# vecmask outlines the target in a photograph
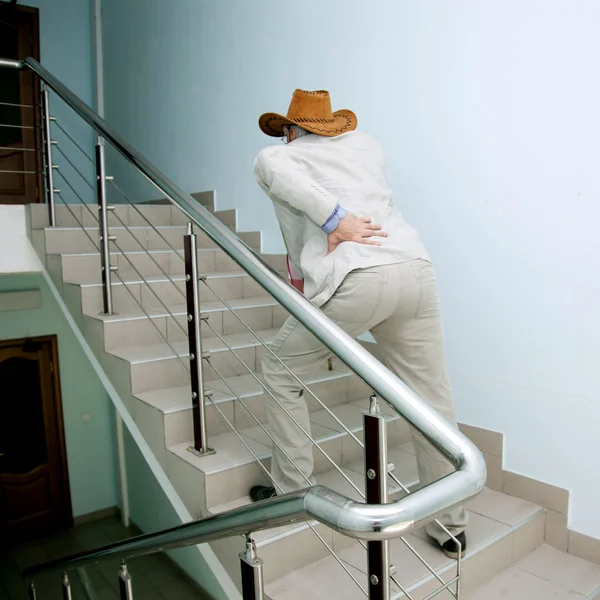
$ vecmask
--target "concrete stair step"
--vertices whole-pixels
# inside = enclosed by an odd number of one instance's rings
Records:
[[[466,600],[500,600],[505,598],[513,600],[541,600],[545,598],[559,600],[591,600],[600,596],[600,565],[583,560],[546,545],[542,545],[531,553],[509,567],[500,572],[467,595]]]
[[[102,321],[104,327],[105,349],[110,351],[120,347],[150,345],[158,344],[164,341],[175,342],[187,340],[187,307],[183,304],[170,304],[167,311],[161,307],[155,307],[144,309],[140,308],[116,315],[106,316],[98,314],[93,317]],[[284,323],[289,314],[269,295],[249,298],[231,299],[227,300],[227,304],[232,307],[243,321],[256,331],[278,328]],[[204,339],[247,331],[245,325],[220,301],[204,301],[201,306],[202,317],[208,317],[208,323],[202,322],[202,335]]]
[[[127,314],[139,311],[140,306],[146,309],[166,310],[172,304],[179,305],[185,302],[185,274],[171,274],[168,278],[162,275],[147,276],[143,279],[136,277],[128,277],[124,278],[114,275],[111,287],[114,309],[117,314]],[[201,303],[244,298],[271,297],[265,290],[244,272],[209,272],[206,277],[206,285],[201,281],[200,286]],[[102,285],[98,280],[98,275],[92,274],[87,282],[77,282],[63,281],[62,286],[63,294],[80,295],[81,310],[84,315],[97,316],[102,310]]]
[[[469,503],[470,521],[468,532],[468,551],[463,561],[462,594],[470,592],[483,582],[530,553],[542,544],[545,520],[545,510],[538,506],[487,489],[474,503]],[[325,557],[282,575],[281,559],[266,575],[267,584],[266,593],[274,600],[312,597],[317,599],[334,598],[364,598],[362,592],[340,566],[333,556]],[[399,538],[390,541],[390,561],[396,568],[396,578],[413,598],[421,600],[442,586],[424,565]],[[422,529],[405,537],[409,543],[447,583],[456,575],[455,562],[447,558]],[[339,551],[338,556],[364,587],[367,581],[366,552],[357,542]],[[262,542],[258,544],[259,556],[265,560],[265,571],[271,550],[266,547],[271,544]],[[400,590],[392,583],[393,598],[405,597]],[[448,600],[453,597],[447,590],[436,596]]]
[[[189,440],[168,446],[169,453],[188,465],[182,467],[188,471],[189,477],[195,477],[204,490],[207,509],[245,496],[252,485],[270,482],[263,467],[270,468],[272,440],[266,432],[264,409],[257,411],[257,416],[262,422],[263,427],[250,418],[243,408],[232,402],[227,408],[244,414],[246,427],[238,429],[239,436],[229,428],[219,435],[209,436],[209,446],[217,450],[213,456],[198,457],[187,450],[193,443]],[[311,434],[318,446],[313,447],[314,471],[318,474],[335,468],[330,461],[356,471],[362,470],[363,450],[357,441],[362,441],[361,415],[368,409],[368,397],[328,407],[354,435],[354,439],[321,408],[310,412]],[[410,450],[410,432],[404,419],[391,412],[387,415],[389,459],[398,471],[393,473],[405,484],[411,484],[416,478],[416,472],[412,473],[406,483],[399,474],[402,465],[414,464],[414,457]],[[390,487],[395,489],[395,485],[390,479]]]
[[[189,380],[188,360],[189,354],[187,341],[181,341],[170,344],[162,343],[153,345],[118,348],[110,353],[131,365],[131,387],[133,394],[168,387],[175,387]],[[224,340],[237,356],[217,337],[204,340],[203,349],[211,354],[209,361],[204,363],[204,375],[209,380],[219,378],[220,374],[225,377],[248,373],[248,367],[254,372],[259,371],[264,347],[250,332],[222,336]],[[258,332],[259,337],[267,344],[274,338],[278,330],[272,329]]]
[[[212,402],[207,402],[206,408],[208,432],[211,437],[231,430],[219,411],[238,429],[256,426],[256,422],[246,409],[241,406],[229,387],[234,390],[252,412],[262,423],[266,422],[264,390],[258,382],[249,374],[226,377],[227,385],[220,380],[206,380],[206,387],[212,390]],[[165,440],[167,446],[188,441],[193,438],[193,427],[191,413],[192,407],[190,385],[186,385],[140,393],[136,396],[147,409],[161,413],[164,422]],[[348,371],[336,370],[330,371],[325,367],[307,382],[312,392],[327,406],[332,406],[358,399],[354,391],[360,383],[358,377]],[[309,409],[313,414],[322,407],[307,393]]]
[[[183,237],[186,232],[186,227],[178,225],[163,225],[154,227],[141,225],[124,227],[120,225],[110,227],[110,235],[116,236],[116,240],[110,243],[111,251],[136,251],[144,248],[150,250],[166,249],[183,250]],[[45,228],[45,251],[49,254],[86,253],[98,251],[99,230],[96,224],[82,229],[80,226]],[[260,252],[260,234],[256,232],[238,232],[237,234],[248,246]],[[216,244],[203,231],[197,231],[197,246],[203,248],[217,248]]]

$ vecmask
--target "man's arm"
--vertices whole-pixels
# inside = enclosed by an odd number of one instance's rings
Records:
[[[331,218],[338,204],[338,198],[325,190],[309,177],[291,160],[283,152],[279,152],[276,148],[266,148],[257,157],[254,164],[254,172],[258,183],[267,193],[276,196],[279,200],[288,204],[305,215],[321,228]]]
[[[325,190],[309,177],[292,161],[283,153],[274,148],[267,148],[258,155],[254,164],[254,171],[257,182],[267,193],[276,197],[304,214],[328,234],[328,253],[332,252],[341,242],[348,241],[379,246],[381,243],[368,239],[373,236],[388,237],[381,230],[381,226],[372,224],[369,218],[359,218],[347,212],[339,203],[339,198]]]

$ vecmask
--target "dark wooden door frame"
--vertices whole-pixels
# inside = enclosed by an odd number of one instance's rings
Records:
[[[45,202],[43,176],[44,162],[42,156],[42,134],[41,129],[40,84],[39,78],[26,68],[20,72],[19,76],[21,81],[27,78],[31,78],[32,96],[26,103],[32,104],[34,108],[21,111],[24,124],[31,125],[35,127],[32,135],[26,135],[25,139],[33,140],[35,150],[33,161],[28,156],[24,157],[24,162],[27,166],[27,171],[32,165],[39,174],[35,176],[25,176],[34,179],[37,192],[32,196],[27,191],[22,198],[34,198],[37,203]],[[28,18],[30,27],[30,56],[40,61],[39,9],[35,7],[8,4],[2,0],[0,0],[0,17],[4,16],[8,17],[12,13],[16,13]],[[28,56],[18,56],[20,60]],[[27,180],[25,181],[26,189],[28,188]],[[0,203],[3,201],[0,196]]]
[[[49,365],[47,365],[50,379],[50,387],[52,394],[53,419],[49,419],[49,415],[44,410],[44,427],[46,434],[47,443],[53,443],[56,439],[55,448],[49,448],[48,456],[54,455],[59,470],[60,506],[59,515],[60,525],[67,527],[72,526],[73,518],[66,448],[62,402],[58,348],[58,340],[56,335],[48,335],[35,337],[6,340],[0,340],[0,349],[21,346],[28,344],[39,344],[49,346]]]

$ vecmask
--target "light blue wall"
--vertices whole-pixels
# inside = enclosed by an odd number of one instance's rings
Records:
[[[506,433],[506,468],[572,489],[570,527],[600,538],[598,461],[599,451],[600,385],[596,364],[600,351],[600,238],[598,234],[600,184],[597,141],[600,137],[600,87],[595,76],[600,45],[600,5],[594,0],[531,0],[385,1],[367,4],[358,0],[283,2],[268,0],[214,2],[207,0],[104,0],[107,118],[135,145],[187,191],[216,188],[219,208],[238,208],[242,228],[265,230],[265,251],[282,249],[271,207],[252,179],[252,157],[266,141],[255,124],[262,111],[285,111],[294,87],[330,89],[335,107],[356,110],[360,128],[376,136],[387,147],[389,181],[406,218],[419,229],[437,264],[445,316],[449,357],[460,420]]]
[[[39,8],[40,32],[40,57],[42,65],[48,69],[87,104],[94,107],[94,78],[92,0],[24,0],[22,4]],[[81,145],[88,155],[93,156],[95,138],[89,127],[55,96],[51,94],[51,113],[55,116],[62,127]],[[87,202],[95,201],[94,194],[57,150],[53,162],[60,165],[60,173],[64,173],[75,192],[66,185],[59,174],[56,178],[56,184],[68,202],[77,202],[77,195]],[[90,183],[94,182],[94,171],[87,159],[83,158],[80,152],[54,124],[52,130],[53,137]]]
[[[0,339],[6,340],[57,334],[58,342],[61,388],[67,456],[73,513],[75,517],[119,505],[115,448],[114,412],[109,398],[90,364],[86,359],[42,275],[7,275],[0,277],[0,292],[30,289],[40,289],[42,293],[42,308],[35,310],[0,312]]]

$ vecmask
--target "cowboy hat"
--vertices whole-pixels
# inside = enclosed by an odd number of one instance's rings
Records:
[[[297,125],[310,132],[321,136],[332,137],[357,129],[357,116],[351,110],[341,110],[332,112],[329,92],[323,90],[315,91],[307,91],[297,89],[294,93],[286,117],[276,113],[265,113],[259,119],[259,127],[266,134],[273,137],[282,137],[284,134],[283,130],[284,126]]]

